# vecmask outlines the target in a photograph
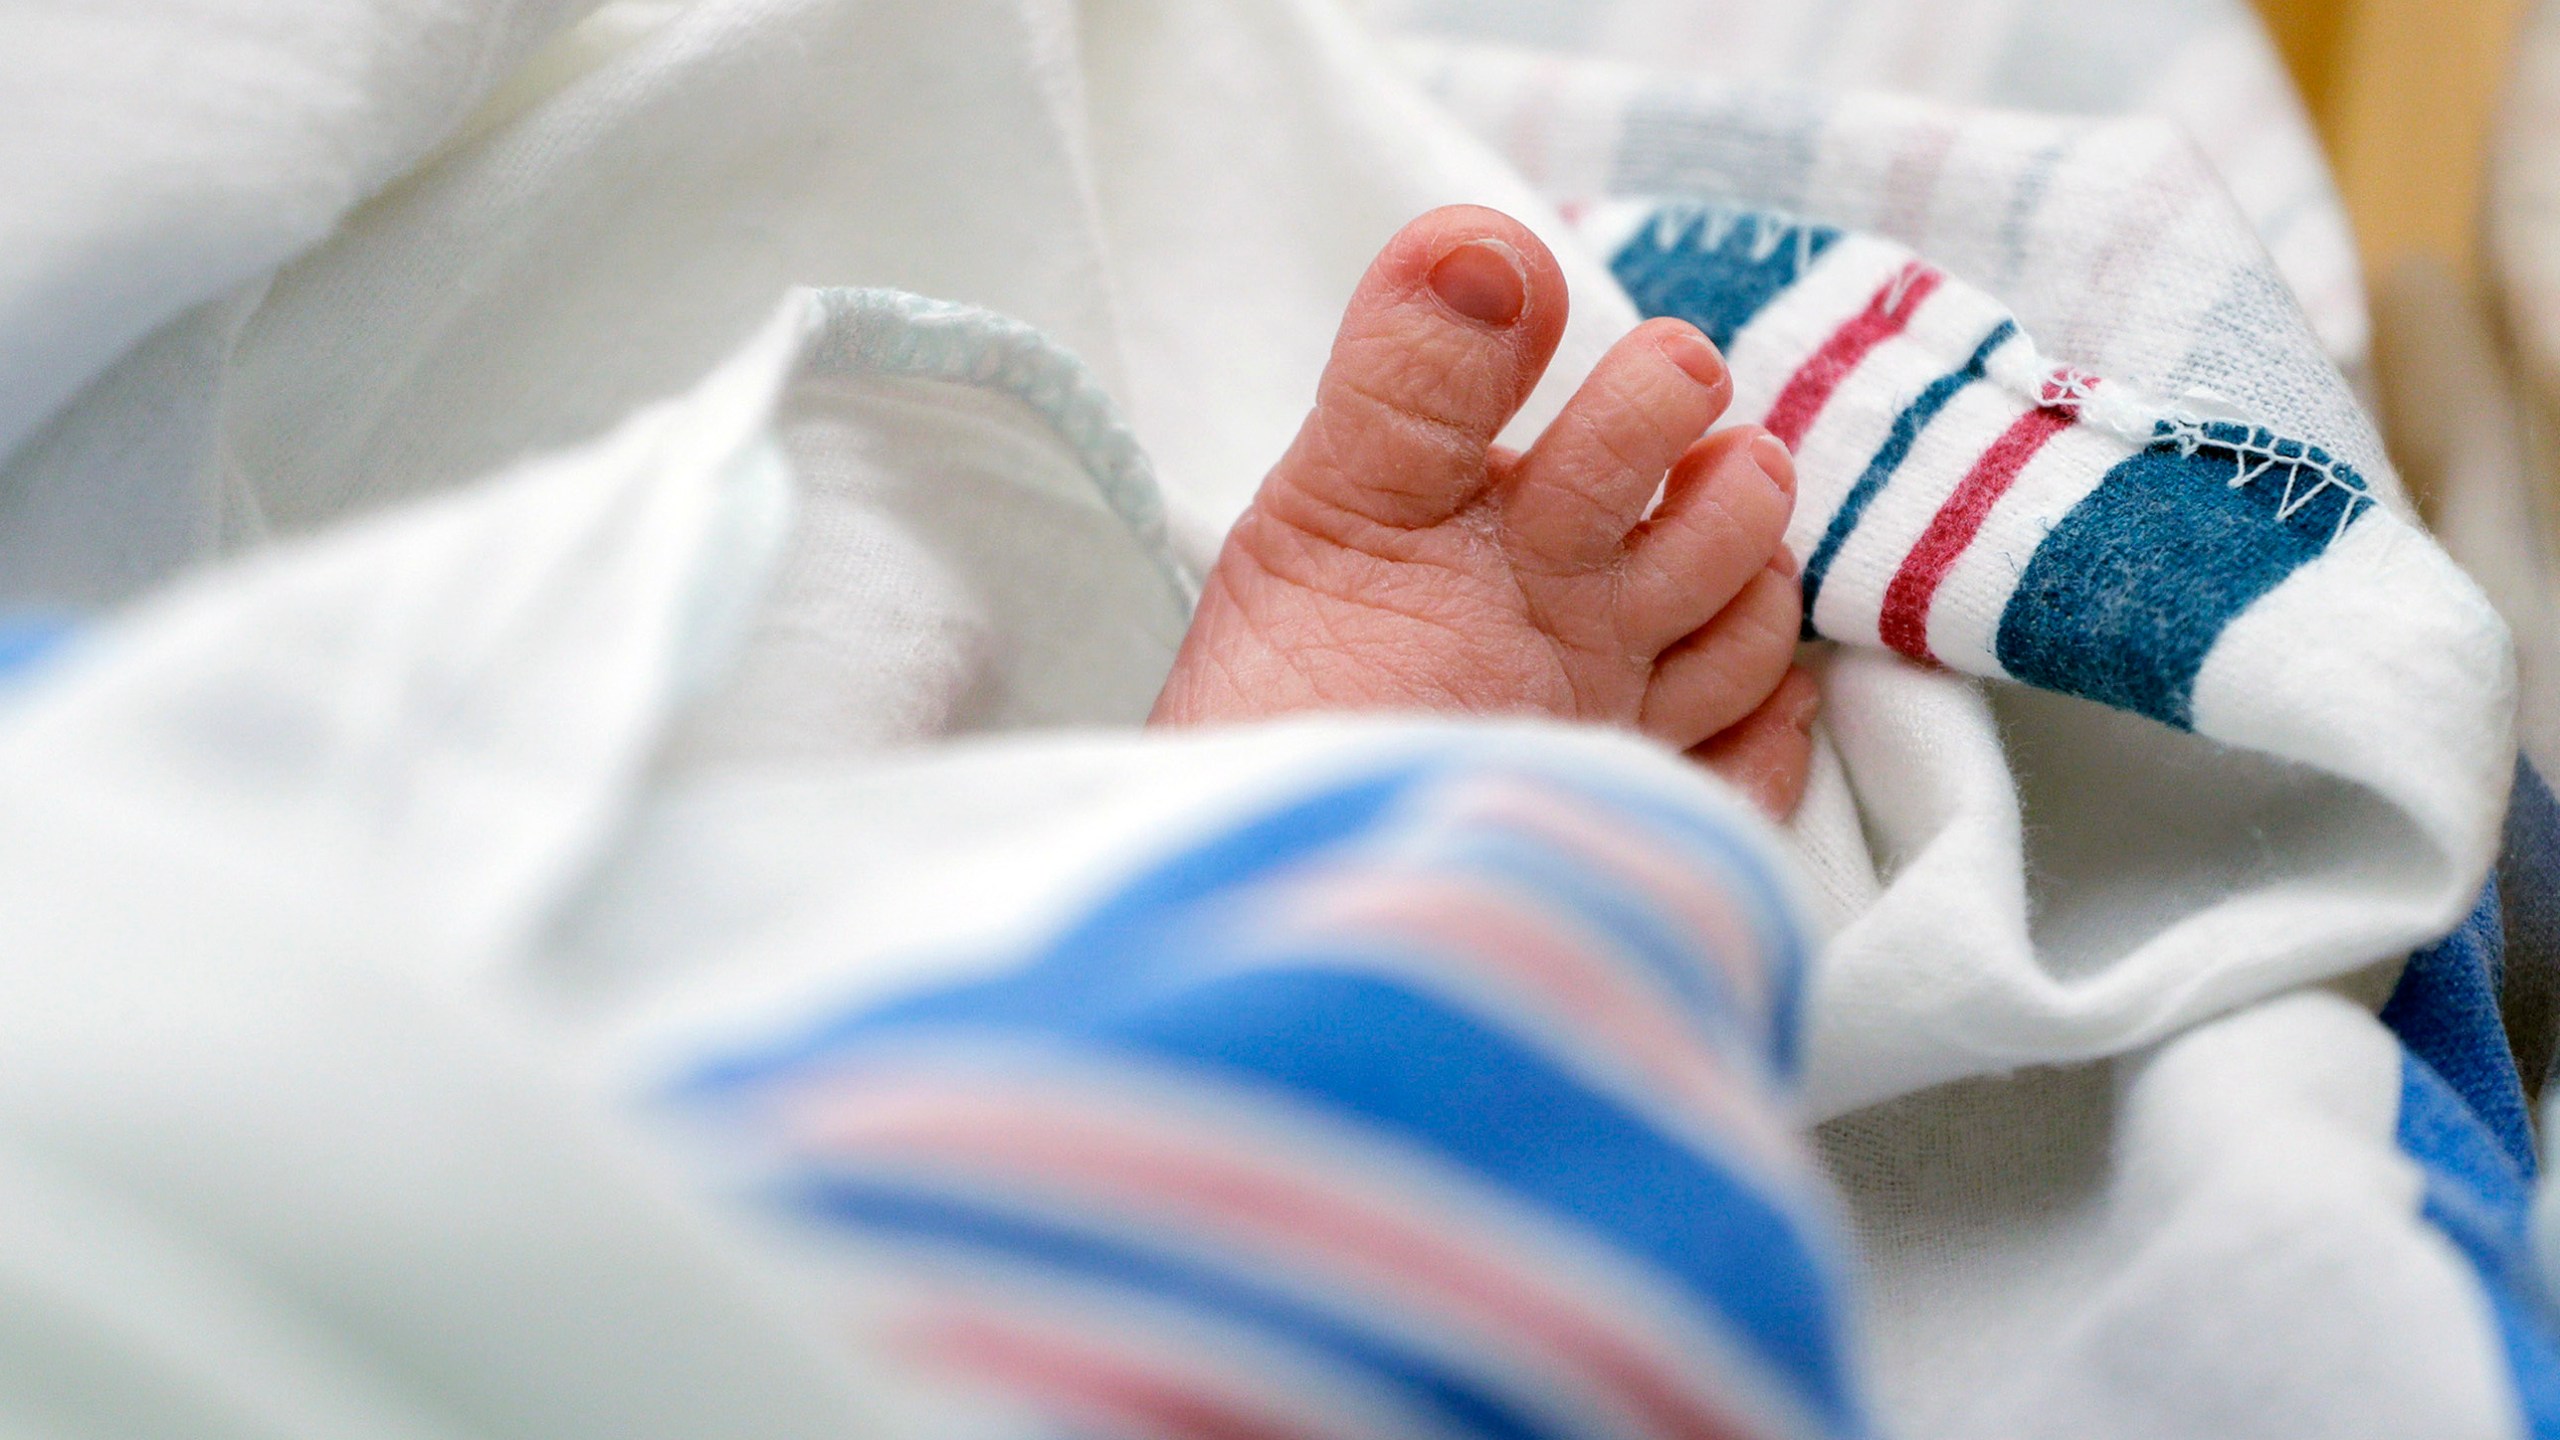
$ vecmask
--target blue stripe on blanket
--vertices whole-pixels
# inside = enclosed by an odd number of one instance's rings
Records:
[[[1401,1396],[1458,1431],[1490,1440],[1561,1440],[1552,1431],[1454,1371],[1363,1327],[1262,1284],[1118,1237],[1093,1236],[1036,1216],[1009,1213],[935,1192],[837,1175],[804,1180],[787,1191],[784,1202],[835,1222],[883,1233],[908,1236],[957,1250],[992,1253],[1180,1305],[1309,1350]]]
[[[2500,1141],[2451,1084],[2413,1054],[2405,1059],[2398,1144],[2425,1172],[2422,1217],[2446,1236],[2472,1267],[2492,1310],[2527,1431],[2536,1440],[2560,1440],[2560,1320],[2542,1286],[2529,1238],[2530,1185]]]
[[[1669,1137],[1502,1034],[1426,996],[1366,976],[1310,970],[1212,981],[1171,1002],[1085,1033],[1160,1059],[1209,1065],[1367,1122],[1463,1167],[1512,1195],[1589,1229],[1678,1281],[1742,1332],[1748,1343],[1838,1414],[1845,1401],[1845,1381],[1832,1361],[1838,1322],[1824,1293],[1803,1281],[1825,1268],[1786,1215],[1746,1178]],[[1701,1227],[1712,1225],[1717,1242],[1700,1244]]]
[[[2156,444],[2114,468],[2040,543],[2003,611],[1995,649],[2004,670],[2024,682],[2134,711],[2186,730],[2193,727],[2193,688],[2206,658],[2232,621],[2344,534],[2373,503],[2360,476],[2323,450],[2258,428],[2222,422],[2162,421]],[[1708,206],[1678,206],[1656,211],[1612,257],[1612,269],[1644,315],[1688,319],[1725,346],[1841,238],[1841,232],[1763,213]],[[1817,636],[1817,608],[1832,564],[1873,500],[1901,472],[1922,432],[1966,386],[1979,380],[1989,353],[2017,332],[2004,325],[1967,364],[1933,383],[1897,419],[1888,438],[1844,499],[1805,565],[1804,635]]]
[[[1409,938],[1358,923],[1269,924],[1268,914],[1299,918],[1289,906],[1316,866],[1326,876],[1386,864],[1383,876],[1436,864],[1465,875],[1496,852],[1506,872],[1534,882],[1505,892],[1587,938],[1593,962],[1657,971],[1702,963],[1701,940],[1653,910],[1642,885],[1592,874],[1589,858],[1561,851],[1522,864],[1519,851],[1542,831],[1479,818],[1466,804],[1434,805],[1440,789],[1495,779],[1515,803],[1562,805],[1623,827],[1623,837],[1673,859],[1695,855],[1694,883],[1728,893],[1740,918],[1764,932],[1792,927],[1756,863],[1739,884],[1716,848],[1683,831],[1729,823],[1695,809],[1682,828],[1610,804],[1604,788],[1455,760],[1340,784],[1199,844],[1121,888],[1019,969],[822,1021],[766,1051],[706,1066],[678,1094],[695,1105],[740,1105],[826,1083],[850,1061],[933,1072],[932,1056],[1098,1064],[1177,1094],[1188,1085],[1357,1128],[1429,1169],[1616,1250],[1729,1337],[1835,1435],[1867,1433],[1842,1348],[1837,1259],[1823,1217],[1745,1147],[1693,1142],[1579,1078],[1588,1043],[1574,1023],[1518,1027],[1474,1010],[1463,979],[1446,994],[1380,957],[1409,950]],[[1700,1046],[1733,1060],[1737,1084],[1765,1058],[1753,1024],[1697,1027]],[[1734,1006],[1720,986],[1693,993],[1693,1003]],[[877,1206],[836,1207],[841,1218],[878,1220]],[[1793,964],[1801,940],[1786,933],[1780,963]],[[1558,798],[1520,801],[1519,781]],[[1150,1243],[1115,1229],[1107,1244]],[[1749,842],[1730,835],[1723,847],[1748,852]],[[1355,1294],[1337,1320],[1355,1323]]]
[[[2499,1003],[2503,979],[2503,925],[2499,886],[2490,880],[2474,912],[2453,935],[2413,956],[2380,1019],[2397,1034],[2413,1059],[2423,1062],[2454,1091],[2504,1151],[2519,1173],[2529,1181],[2535,1172],[2533,1140],[2525,1093],[2503,1026]]]
[[[2003,613],[1996,653],[2005,671],[2020,681],[2141,713],[2182,729],[2193,728],[2193,687],[2208,654],[2232,620],[2331,545],[2373,505],[2355,473],[2314,448],[2235,425],[2211,424],[2180,437],[2163,424],[2163,439],[2115,468],[2038,546]]]
[[[1869,505],[1900,471],[1923,432],[1961,392],[1984,379],[1991,356],[2020,333],[2013,321],[2003,321],[1985,338],[1964,366],[1933,383],[1895,419],[1889,436],[1832,517],[1820,542],[1804,564],[1802,576],[1803,635],[1807,640],[1819,638],[1815,626],[1815,610],[1827,575],[1842,547],[1860,523]]]
[[[1840,1322],[1824,1286],[1809,1282],[1831,1263],[1808,1246],[1792,1218],[1748,1178],[1668,1136],[1516,1041],[1433,997],[1354,971],[1367,965],[1362,955],[1303,956],[1301,968],[1220,975],[1221,947],[1206,928],[1185,937],[1193,982],[1144,992],[1067,997],[1046,984],[1018,991],[1007,979],[938,993],[885,1007],[833,1032],[835,1060],[881,1045],[912,1054],[918,1042],[942,1037],[981,1051],[993,1037],[1018,1038],[1030,1052],[1059,1042],[1181,1069],[1195,1066],[1375,1128],[1612,1244],[1678,1283],[1835,1416],[1848,1415],[1847,1386],[1834,1350]]]
[[[1607,941],[1616,952],[1637,962],[1677,999],[1700,1032],[1725,1037],[1740,1032],[1758,1043],[1760,1026],[1725,982],[1723,969],[1702,951],[1702,938],[1687,933],[1640,892],[1592,865],[1515,831],[1481,831],[1451,840],[1448,851],[1433,856],[1455,871],[1491,879],[1507,893],[1574,922]]]
[[[2536,1161],[2524,1092],[2501,1018],[2499,996],[2504,967],[2500,885],[2493,879],[2466,923],[2449,938],[2414,956],[2381,1016],[2405,1049],[2397,1142],[2425,1176],[2422,1216],[2454,1245],[2473,1269],[2493,1314],[2528,1434],[2539,1440],[2560,1440],[2560,1312],[2545,1289],[2530,1240],[2529,1218]],[[2560,855],[2510,856],[2503,870],[2537,909],[2548,909],[2560,884]],[[2529,765],[2518,766],[2519,804],[2530,804],[2542,785]]]
[[[1697,326],[1721,349],[1730,349],[1735,336],[1778,295],[1796,283],[1841,237],[1839,230],[1806,224],[1762,212],[1684,206],[1668,207],[1649,218],[1613,257],[1610,268],[1646,317],[1676,317]]]
[[[2498,871],[2504,922],[2504,980],[2501,1007],[2508,1015],[2522,1075],[2548,1091],[2555,1051],[2553,1030],[2560,1025],[2560,804],[2529,761],[2518,758],[2515,787],[2504,830],[2504,849]]]
[[[1196,907],[1252,883],[1266,883],[1310,857],[1374,833],[1434,770],[1418,765],[1341,783],[1178,852],[1111,893],[1045,947],[1037,962],[990,986],[921,997],[912,1004],[945,1003],[989,991],[1024,1013],[1084,1013],[1102,999],[1186,979],[1196,958],[1187,949]],[[882,1014],[859,1010],[808,1030],[794,1039],[700,1066],[679,1092],[696,1097],[749,1086],[818,1061],[878,1027]]]
[[[985,986],[986,1004],[999,993],[1007,1010],[1034,1016],[1087,1015],[1194,979],[1206,943],[1221,954],[1235,943],[1218,915],[1204,927],[1200,907],[1379,835],[1411,835],[1413,818],[1401,810],[1446,781],[1464,778],[1465,766],[1424,762],[1342,782],[1175,854],[1114,892],[1047,946],[1039,962]],[[1778,1053],[1777,1075],[1791,1075],[1805,976],[1805,950],[1784,897],[1748,842],[1721,831],[1724,821],[1592,785],[1576,792],[1626,820],[1643,822],[1646,840],[1697,849],[1702,882],[1721,885],[1766,947],[1775,1005],[1771,1024],[1734,1012],[1709,1018],[1696,1012],[1734,1004],[1702,943],[1640,896],[1552,847],[1528,845],[1516,832],[1481,827],[1477,859],[1502,862],[1512,879],[1531,883],[1533,897],[1585,928],[1607,937],[1685,999],[1709,1036],[1757,1031]],[[687,1084],[694,1093],[753,1083],[765,1075],[801,1065],[885,1021],[888,1012],[853,1014],[784,1045],[700,1068]],[[918,1004],[962,1003],[955,992],[920,998]]]
[[[1721,819],[1665,800],[1662,795],[1590,779],[1576,779],[1577,791],[1626,815],[1646,821],[1659,838],[1672,839],[1695,851],[1697,860],[1738,908],[1759,943],[1760,957],[1770,981],[1770,1006],[1763,1037],[1774,1059],[1773,1073],[1782,1080],[1798,1079],[1801,1061],[1803,1011],[1811,971],[1805,936],[1793,919],[1793,904],[1760,848]]]
[[[23,679],[46,659],[60,651],[76,630],[76,623],[64,616],[40,612],[0,613],[0,685],[10,684]]]

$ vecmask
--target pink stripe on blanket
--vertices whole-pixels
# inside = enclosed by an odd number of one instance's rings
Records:
[[[1881,287],[1861,313],[1842,326],[1789,380],[1768,413],[1764,426],[1791,450],[1797,448],[1843,382],[1877,347],[1905,330],[1916,313],[1944,281],[1941,273],[1914,260]]]
[[[1926,633],[1934,598],[1947,573],[1975,540],[1994,506],[2047,444],[2077,422],[2080,405],[2098,383],[2097,378],[2065,370],[2045,385],[2040,407],[2019,417],[1978,461],[1936,513],[1887,588],[1880,619],[1880,635],[1886,646],[1914,660],[1935,664]]]
[[[1627,1408],[1657,1440],[1741,1440],[1753,1427],[1720,1406],[1714,1385],[1700,1386],[1702,1357],[1667,1353],[1628,1329],[1635,1313],[1622,1306],[1592,1306],[1556,1277],[1565,1270],[1438,1214],[1363,1190],[1352,1173],[1316,1179],[1318,1170],[1208,1138],[1105,1113],[1105,1107],[1054,1093],[999,1096],[891,1092],[815,1099],[794,1127],[828,1157],[920,1162],[970,1168],[1016,1195],[1033,1185],[1079,1193],[1082,1201],[1133,1224],[1168,1214],[1307,1266],[1327,1267],[1350,1287],[1389,1293],[1505,1334],[1526,1354],[1547,1356],[1572,1368],[1591,1389]]]
[[[1958,136],[1953,124],[1932,120],[1918,126],[1894,158],[1885,176],[1879,232],[1922,250],[1938,188]]]
[[[1097,1432],[1159,1440],[1348,1440],[1307,1426],[1299,1418],[1273,1415],[1210,1376],[1177,1371],[1157,1355],[1141,1360],[1105,1348],[1084,1337],[1072,1338],[987,1316],[955,1312],[913,1324],[908,1343],[931,1363],[976,1375],[1051,1412],[1084,1420]]]

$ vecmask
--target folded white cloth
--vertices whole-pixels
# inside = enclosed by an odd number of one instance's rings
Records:
[[[245,503],[228,489],[218,419],[225,357],[258,292],[277,268],[325,238],[351,208],[408,170],[588,0],[311,0],[247,7],[220,0],[104,0],[96,5],[11,7],[0,19],[9,83],[0,89],[0,256],[0,454],[14,457],[0,487],[0,600],[95,603],[124,597],[212,551]]]
[[[2319,962],[2297,948],[2349,912],[2317,901],[2263,929],[2246,916],[2322,893],[2379,898],[2362,855],[2416,860],[2408,818],[2448,801],[2421,928],[2450,926],[2485,867],[2508,749],[2504,639],[2473,590],[2395,518],[2335,551],[2337,582],[2364,599],[2280,620],[2327,561],[2271,592],[2257,622],[2190,627],[2258,542],[2188,529],[2273,478],[2266,519],[2322,531],[2361,503],[2330,488],[2340,463],[2381,505],[2405,511],[2381,448],[2269,260],[2181,134],[2147,120],[2065,125],[1884,99],[1772,90],[1711,52],[1634,39],[1659,12],[1638,3],[1545,14],[1415,8],[1426,25],[1562,47],[1528,52],[1432,39],[1406,52],[1428,84],[1619,251],[1618,272],[1648,309],[1732,321],[1745,408],[1804,411],[1785,392],[1826,373],[1826,349],[1874,381],[1860,411],[1806,427],[1808,502],[1794,537],[1813,574],[1835,557],[1859,576],[1815,599],[1815,629],[2151,711],[2160,654],[2139,636],[2229,639],[2232,693],[2293,712],[2241,734],[2191,714],[2199,729],[2269,753],[2441,703],[2434,740],[2379,747],[2420,764],[2388,787],[2418,805],[2332,850],[2359,801],[2144,724],[1996,689],[1985,697],[1865,655],[1832,662],[1829,717],[1884,884],[1827,949],[1814,1032],[1816,1102],[1840,1110],[1966,1073],[1983,1077],[1838,1118],[1824,1130],[1877,1264],[1885,1411],[1920,1433],[2392,1433],[2420,1416],[2500,1434],[2545,1423],[2549,1319],[2528,1299],[2520,1333],[2506,1317],[2523,1216],[2512,1185],[2490,1259],[2455,1260],[2416,1200],[2436,1164],[2421,1069],[2347,1006],[2260,1026],[2248,1001],[2391,952],[2379,929]],[[2144,1190],[2154,1144],[2223,1127],[2210,1083],[2146,1091],[2141,1047],[2213,1010],[2321,1086],[2283,1084],[2251,1120],[2267,1146],[2345,1139],[2398,1198],[2345,1225],[2320,1167],[2190,1169],[2172,1190]],[[2000,313],[1921,295],[1890,253],[1805,260],[1804,231],[1762,218],[1630,230],[1597,202],[1632,192],[1771,206],[1888,234],[2007,301],[2028,339],[1993,341]],[[2245,441],[2220,468],[2123,509],[2125,472],[2017,427],[2038,398],[2092,415],[2130,387],[2136,398],[2112,429],[2139,442],[2154,426]],[[2301,1379],[2284,1390],[2225,1384],[2185,1341],[2205,1292],[2267,1309],[2270,1340],[2247,1369]],[[2501,1357],[2486,1369],[2374,1346],[2393,1316],[2424,1313],[2444,1343]],[[2411,646],[2453,663],[2435,682],[2403,667],[2357,607],[2443,629]],[[2186,42],[2195,13],[2159,6],[2116,60],[2130,74]],[[1714,7],[1834,56],[1835,12]],[[1999,33],[2090,32],[2077,14],[1956,6]],[[2377,1281],[2358,1301],[2313,1301],[2302,1276],[2352,1266]],[[1890,5],[1855,7],[1915,44],[1949,9]],[[2060,672],[2037,661],[2031,632],[2056,622],[2084,631]],[[1833,863],[1819,793],[1797,830],[1834,883],[1856,867]],[[2235,1061],[2210,1026],[2157,1051]],[[2346,681],[2337,647],[2379,641],[2367,682]],[[2316,1333],[2272,1315],[2313,1307],[2341,1323]],[[2084,1070],[2019,1069],[2101,1054],[2128,1057]],[[2100,381],[2020,363],[2037,350]],[[2321,852],[2342,863],[2325,881],[2297,866]],[[2145,536],[2107,560],[2089,538]],[[2355,1080],[2328,1066],[2338,1053],[2364,1056]],[[2262,1080],[2227,1071],[2232,1101]],[[2140,600],[2154,566],[2164,604]]]
[[[1071,358],[986,313],[877,291],[795,296],[760,339],[698,389],[593,443],[184,589],[49,660],[0,728],[0,936],[36,961],[10,974],[0,1089],[0,1253],[0,1423],[63,1435],[544,1435],[1149,1433],[1188,1416],[1277,1414],[1325,1434],[1856,1436],[1868,1433],[1838,1279],[1845,1249],[1810,1150],[1788,1121],[1808,946],[1766,822],[1679,759],[1628,739],[1548,727],[1338,721],[1165,740],[1129,730],[810,759],[811,734],[729,729],[783,682],[750,666],[706,694],[728,651],[786,667],[811,622],[893,643],[940,601],[952,620],[1044,594],[1081,559],[1092,582],[1036,651],[997,657],[954,712],[897,714],[916,729],[1108,720],[1148,702],[1186,610],[1143,461]],[[933,699],[915,651],[799,679]],[[970,527],[1048,538],[1049,557],[993,548]]]
[[[1514,47],[1532,58],[1606,60],[1640,68],[1650,79],[1649,123],[1706,147],[1691,154],[1639,141],[1618,154],[1617,190],[1651,191],[1675,174],[1685,190],[1741,184],[1769,204],[1764,184],[1839,184],[1841,199],[1903,208],[1880,226],[1940,255],[1936,236],[1911,233],[1914,226],[1965,227],[1963,212],[1930,196],[1931,172],[1983,144],[2045,150],[2055,178],[2068,182],[2087,156],[2066,156],[2088,132],[2035,123],[2035,117],[2163,120],[2201,155],[2259,239],[2331,358],[2352,374],[2364,364],[2370,329],[2353,236],[2309,117],[2255,13],[2244,0],[2123,0],[2100,9],[1996,0],[1827,0],[1797,5],[1744,0],[1616,0],[1572,6],[1545,0],[1369,0],[1369,9],[1394,30],[1458,41]],[[1819,115],[1841,98],[1903,96],[1968,108],[1889,157],[1890,172],[1822,177]],[[1753,109],[1812,123],[1798,133],[1813,175],[1746,179],[1719,170],[1735,153],[1679,113],[1681,88],[1702,81],[1757,95],[1718,118],[1760,129]],[[1533,176],[1571,150],[1547,122],[1532,120],[1508,152]],[[2159,193],[2172,206],[2191,185],[2164,174]],[[1543,93],[1568,96],[1578,82],[1551,72]],[[2016,276],[1977,276],[2011,290]]]
[[[10,696],[0,780],[12,819],[0,829],[1,925],[29,963],[7,970],[8,1058],[0,1063],[0,1326],[0,1425],[39,1433],[107,1436],[846,1435],[895,1422],[894,1391],[828,1338],[811,1306],[669,1184],[613,1108],[565,1075],[556,1041],[492,1004],[492,962],[522,951],[611,824],[683,685],[731,644],[791,513],[792,490],[766,431],[788,329],[680,405],[644,412],[595,445],[366,530],[165,596],[107,636],[71,640]]]
[[[923,982],[1063,911],[1199,810],[1390,741],[1368,729],[1240,733],[1181,762],[1149,740],[1038,733],[1134,723],[1182,625],[1181,587],[1298,421],[1341,301],[1377,241],[1428,204],[1471,199],[1519,213],[1554,243],[1575,288],[1575,325],[1529,425],[1635,315],[1622,228],[1589,242],[1552,207],[1720,184],[1720,197],[1856,228],[1731,338],[1750,404],[1772,408],[1804,364],[1917,253],[1950,277],[1909,340],[1864,351],[1802,441],[1813,548],[1912,406],[2013,313],[2027,353],[2103,376],[2094,397],[2008,358],[1843,543],[1815,619],[1848,644],[1826,663],[1831,739],[1795,840],[1831,927],[1812,1012],[1812,1095],[1873,1266],[1875,1376],[1887,1425],[1915,1434],[2523,1434],[2525,1412],[2478,1266],[2425,1211],[2399,1047],[2374,1016],[2401,958],[2465,916],[2496,848],[2512,685],[2495,615],[2396,510],[2396,486],[2344,379],[2214,172],[2158,121],[2063,126],[1909,100],[1838,102],[1575,59],[1449,50],[1424,61],[1437,104],[1375,39],[1325,4],[624,0],[559,35],[456,129],[428,123],[507,65],[334,70],[393,117],[353,160],[157,109],[146,65],[104,100],[233,147],[193,171],[228,210],[99,212],[155,263],[100,271],[74,346],[7,337],[35,432],[0,461],[0,502],[45,540],[0,568],[12,599],[120,598],[199,554],[423,499],[387,529],[227,569],[34,673],[0,732],[11,976],[9,1126],[128,1194],[205,1196],[186,1223],[298,1286],[355,1251],[401,1257],[322,1294],[324,1316],[394,1317],[400,1372],[465,1388],[482,1433],[671,1433],[749,1389],[775,1434],[842,1425],[892,1388],[818,1360],[772,1254],[722,1271],[690,1202],[665,1201],[664,1233],[593,1232],[635,1253],[629,1343],[581,1341],[564,1309],[527,1305],[478,1330],[462,1219],[411,1237],[401,1215],[480,1212],[455,1171],[347,1199],[347,1238],[239,1197],[293,1189],[359,1120],[315,1121],[300,1149],[257,1126],[321,1065],[222,1079],[256,1059],[213,1022],[290,1000],[270,957],[349,955],[367,993],[429,994],[543,1058],[555,1129],[481,1118],[550,1157],[527,1175],[568,1195],[665,1162],[580,1158],[631,1140],[598,1118],[740,1007]],[[1999,434],[2121,387],[2203,436],[2198,511],[2273,503],[2273,515],[2164,553],[2206,570],[2321,520],[2328,539],[2205,644],[2184,704],[2124,709],[2011,685],[1998,598],[2144,435],[2084,433],[2092,454],[1992,506],[1920,619],[1921,647],[1975,679],[1876,648],[1905,554]],[[170,215],[241,239],[240,262],[173,288],[142,283],[201,247]],[[426,8],[384,5],[336,55],[408,55]],[[517,57],[548,11],[484,15],[460,54]],[[849,297],[776,305],[792,285],[897,287],[973,309]],[[6,205],[42,217],[66,181],[20,156]],[[514,485],[427,499],[605,431]],[[50,271],[11,281],[0,314],[75,293]],[[163,993],[202,999],[135,1028],[105,1001]],[[2141,668],[2063,689],[2132,704]],[[583,1276],[525,1264],[506,1273],[568,1296]],[[1093,396],[1118,399],[1136,447],[1112,435]],[[319,1016],[274,1055],[347,1031]],[[698,1302],[706,1333],[653,1320]],[[2364,501],[2305,474],[2361,476]]]

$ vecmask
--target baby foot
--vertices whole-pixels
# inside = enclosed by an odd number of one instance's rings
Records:
[[[1216,723],[1327,709],[1540,715],[1628,727],[1689,753],[1782,816],[1800,800],[1810,762],[1815,686],[1791,666],[1801,615],[1796,569],[1780,543],[1793,505],[1794,467],[1783,445],[1753,426],[1706,433],[1725,411],[1732,389],[1721,355],[1698,330],[1674,319],[1647,322],[1609,351],[1548,430],[1523,454],[1493,444],[1546,367],[1566,321],[1567,286],[1551,254],[1523,225],[1488,209],[1450,206],[1415,220],[1386,245],[1353,297],[1308,420],[1229,537],[1154,713],[1154,724]]]

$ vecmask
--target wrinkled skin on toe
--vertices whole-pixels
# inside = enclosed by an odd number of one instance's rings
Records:
[[[1724,361],[1704,335],[1678,320],[1648,321],[1615,346],[1526,453],[1493,443],[1544,372],[1562,333],[1569,299],[1552,254],[1524,227],[1493,210],[1451,206],[1415,220],[1386,246],[1354,294],[1306,423],[1227,540],[1152,720],[1162,725],[1237,722],[1319,709],[1540,716],[1625,727],[1687,752],[1782,816],[1799,802],[1810,762],[1815,685],[1792,665],[1802,608],[1795,567],[1781,544],[1794,499],[1794,466],[1783,445],[1753,426],[1714,430],[1732,396]]]

